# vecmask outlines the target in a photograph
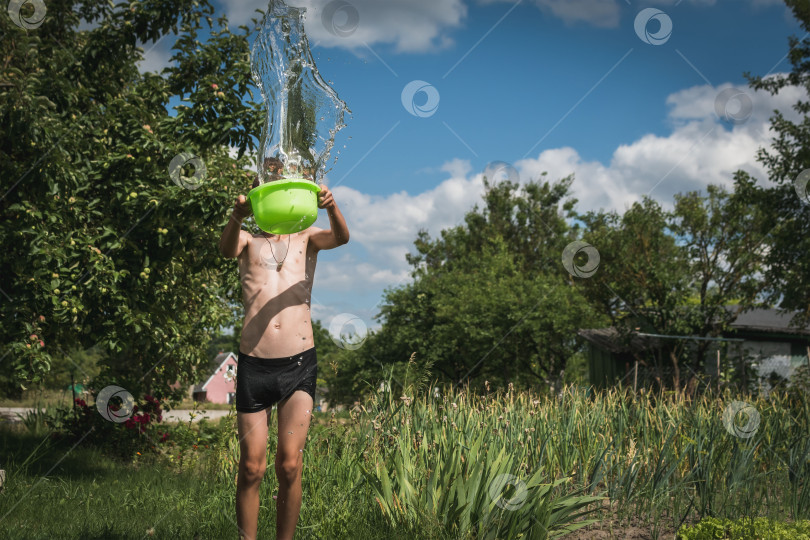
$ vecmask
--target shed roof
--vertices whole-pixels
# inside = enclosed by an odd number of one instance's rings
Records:
[[[660,344],[660,339],[632,334],[627,336],[622,336],[618,330],[614,327],[597,329],[582,329],[578,331],[579,335],[603,349],[607,350],[613,353],[619,353],[633,351],[642,351],[657,348]]]
[[[791,320],[795,314],[771,308],[757,308],[739,314],[737,318],[730,326],[735,332],[759,332],[793,334],[800,336],[810,336],[810,326],[801,327],[791,326]],[[578,334],[590,342],[605,350],[615,353],[646,350],[659,348],[662,342],[661,338],[632,334],[624,336],[614,327],[596,329],[580,329]],[[736,308],[732,306],[726,309],[732,310]]]
[[[790,324],[796,312],[793,313],[771,308],[758,308],[740,313],[737,318],[731,325],[732,329],[759,332],[773,332],[802,335],[810,335],[810,326],[798,327]]]

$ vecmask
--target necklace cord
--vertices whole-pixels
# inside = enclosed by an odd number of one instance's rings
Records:
[[[278,264],[282,264],[286,258],[287,254],[288,256],[290,241],[290,237],[288,234],[288,246],[284,256],[282,260],[280,261],[276,258],[274,252],[273,248],[272,243],[267,237],[264,237],[266,241],[270,244],[271,252],[275,262]]]

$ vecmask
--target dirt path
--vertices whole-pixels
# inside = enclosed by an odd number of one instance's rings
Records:
[[[0,407],[0,421],[16,422],[20,421],[20,415],[24,415],[33,410],[33,408],[21,407]],[[189,421],[192,410],[178,409],[163,413],[163,422],[185,422]],[[197,415],[193,420],[195,422],[199,421],[203,416],[212,420],[223,417],[228,415],[229,410],[208,410],[201,416],[198,410]]]

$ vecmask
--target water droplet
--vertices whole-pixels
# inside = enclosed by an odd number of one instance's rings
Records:
[[[297,363],[299,366],[303,364],[301,363],[303,362],[299,361]]]
[[[288,434],[293,434],[293,431],[288,431]]]

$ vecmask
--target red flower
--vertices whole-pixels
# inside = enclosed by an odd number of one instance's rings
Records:
[[[134,419],[132,418],[130,418],[125,421],[125,426],[129,429],[133,428],[134,427],[136,423]]]
[[[150,422],[151,418],[149,414],[145,412],[141,418],[142,418],[141,422],[145,424]]]
[[[147,395],[144,396],[147,401],[152,401],[155,399],[152,396],[147,394]]]
[[[85,408],[87,407],[87,405],[85,401],[79,398],[74,399],[74,403],[80,407]]]

